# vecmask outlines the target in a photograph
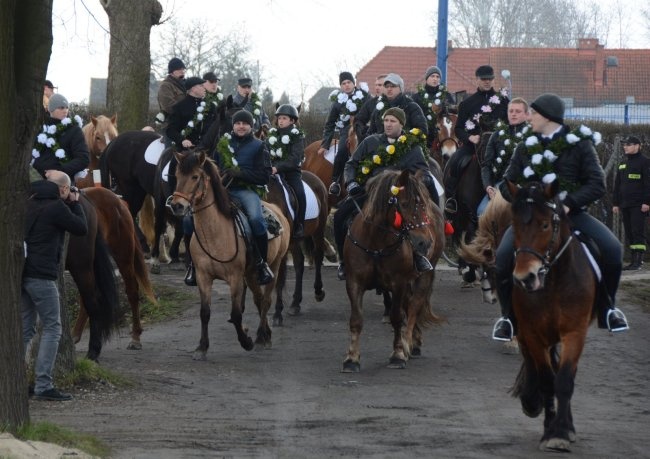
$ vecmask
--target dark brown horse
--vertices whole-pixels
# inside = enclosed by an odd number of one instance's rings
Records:
[[[211,312],[212,285],[214,279],[224,280],[230,288],[231,300],[230,322],[234,325],[241,346],[246,350],[252,350],[254,344],[242,323],[245,306],[245,287],[250,288],[259,314],[259,323],[255,345],[262,348],[271,347],[271,331],[267,315],[270,307],[280,265],[285,257],[289,246],[290,236],[290,225],[277,206],[269,203],[262,204],[274,213],[281,226],[280,235],[268,241],[268,263],[275,276],[271,283],[260,287],[253,258],[247,252],[244,236],[238,231],[228,193],[221,181],[217,166],[202,152],[198,154],[189,151],[186,155],[177,154],[178,166],[176,173],[177,185],[171,203],[172,210],[178,215],[193,211],[195,231],[190,243],[190,251],[196,270],[196,276],[200,297],[201,336],[199,345],[194,354],[194,359],[205,360],[209,345],[208,328]]]
[[[523,362],[512,393],[520,399],[523,411],[527,416],[536,417],[544,410],[544,432],[539,446],[542,450],[569,451],[571,442],[575,441],[571,402],[578,362],[584,347],[587,331],[596,314],[597,282],[580,242],[572,232],[569,221],[557,196],[559,184],[555,181],[546,185],[535,183],[520,189],[512,183],[507,184],[513,197],[512,212],[514,237],[515,263],[513,274],[515,285],[512,295],[513,310],[518,323],[518,336]]]
[[[350,324],[351,340],[342,372],[360,372],[360,336],[363,325],[362,309],[364,292],[371,289],[379,289],[390,294],[392,301],[390,318],[393,329],[393,351],[388,365],[392,368],[404,368],[409,357],[421,354],[423,327],[442,321],[432,312],[430,301],[435,271],[419,273],[414,269],[413,248],[426,255],[435,267],[444,247],[444,228],[442,212],[431,201],[428,192],[419,179],[407,171],[401,172],[388,170],[370,180],[367,185],[368,197],[361,211],[352,221],[344,247],[343,257],[346,267],[346,287],[351,307]]]
[[[152,288],[142,250],[136,236],[133,222],[130,216],[128,206],[117,195],[105,188],[85,188],[83,194],[93,206],[97,216],[97,227],[99,232],[108,245],[112,256],[122,276],[128,301],[132,312],[131,341],[127,348],[138,350],[142,348],[140,340],[142,329],[139,304],[140,300],[140,291],[156,306],[158,302]],[[72,335],[75,343],[80,340],[87,318],[87,314],[84,308],[80,307],[76,323]]]
[[[315,269],[314,290],[316,301],[320,302],[324,299],[325,293],[322,280],[321,271],[324,256],[327,251],[333,254],[333,249],[325,237],[325,232],[329,210],[327,201],[328,192],[321,180],[313,174],[307,171],[303,171],[302,176],[304,184],[312,191],[316,198],[318,210],[316,215],[312,218],[306,218],[304,228],[305,237],[302,241],[298,240],[291,240],[289,250],[291,254],[295,272],[295,284],[292,303],[289,309],[289,315],[298,315],[301,309],[302,295],[302,283],[304,271],[304,248],[311,257]],[[280,208],[292,227],[293,219],[285,198],[285,194],[277,176],[273,176],[269,185],[269,192],[266,200],[276,205]],[[283,322],[282,312],[284,308],[282,291],[286,280],[286,263],[283,262],[277,283],[275,313],[273,319],[273,325],[281,326]]]

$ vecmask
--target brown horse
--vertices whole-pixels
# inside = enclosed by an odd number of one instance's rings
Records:
[[[92,187],[94,183],[93,171],[99,170],[99,160],[103,152],[111,141],[118,136],[116,116],[108,117],[101,115],[97,117],[92,116],[90,122],[83,126],[82,130],[90,153],[89,158],[88,174],[83,179],[75,179],[75,184],[80,188]]]
[[[555,181],[546,185],[535,183],[520,189],[512,183],[508,184],[513,199],[512,210],[515,257],[513,276],[515,284],[512,295],[513,310],[518,323],[518,336],[523,362],[512,393],[520,399],[523,411],[527,416],[536,417],[544,410],[544,432],[539,446],[542,450],[569,451],[571,442],[576,440],[571,409],[571,402],[578,362],[584,347],[587,331],[596,314],[597,282],[589,261],[579,241],[572,232],[569,221],[557,196],[559,184]]]
[[[457,114],[450,114],[443,111],[439,111],[436,121],[437,131],[437,137],[432,139],[431,150],[431,155],[443,169],[446,162],[457,150],[459,146],[459,142],[455,134],[455,129],[457,118]]]
[[[140,290],[154,305],[158,305],[148,274],[148,270],[135,231],[127,204],[111,191],[104,188],[85,188],[83,194],[93,206],[97,215],[97,229],[107,244],[113,258],[122,276],[128,301],[132,312],[131,342],[127,348],[137,350],[142,348],[140,338],[142,331],[142,326],[140,322],[139,295]],[[87,318],[86,310],[81,306],[72,334],[75,343],[80,341]]]
[[[205,360],[209,344],[208,331],[213,279],[222,279],[229,285],[231,296],[231,309],[230,322],[234,325],[241,346],[246,350],[253,349],[253,343],[242,323],[242,317],[245,306],[245,287],[251,288],[260,319],[255,346],[262,347],[271,347],[271,332],[267,316],[270,307],[280,265],[285,257],[289,246],[290,236],[290,225],[277,206],[267,203],[262,204],[274,213],[281,226],[280,235],[268,241],[268,263],[276,278],[270,283],[261,287],[258,283],[253,257],[247,253],[244,236],[238,231],[228,193],[221,181],[217,166],[202,152],[198,154],[191,152],[184,155],[176,154],[178,165],[176,173],[177,185],[170,204],[177,217],[191,211],[194,217],[195,232],[190,242],[190,251],[195,268],[201,303],[201,335],[200,342],[194,354],[195,360]]]
[[[389,364],[390,368],[405,368],[407,359],[411,356],[421,355],[422,329],[427,325],[441,322],[440,318],[433,314],[430,303],[435,271],[419,273],[414,269],[413,248],[426,255],[435,267],[444,247],[444,231],[442,211],[432,203],[427,191],[418,178],[407,171],[401,172],[388,170],[371,179],[367,185],[368,197],[361,211],[352,221],[344,247],[343,255],[346,268],[346,287],[351,307],[350,322],[351,341],[342,372],[360,372],[360,336],[363,324],[362,308],[364,292],[371,289],[380,289],[391,294],[392,302],[390,317],[394,332],[393,349]]]
[[[490,200],[484,212],[479,218],[478,229],[474,238],[469,244],[461,241],[458,255],[468,263],[481,266],[483,271],[481,282],[483,301],[487,303],[493,303],[497,302],[496,289],[496,251],[506,229],[510,226],[512,221],[511,206],[503,197],[497,190],[496,195]]]

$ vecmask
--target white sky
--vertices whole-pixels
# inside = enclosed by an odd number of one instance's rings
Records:
[[[294,103],[300,102],[301,94],[307,99],[324,84],[337,86],[339,72],[345,69],[355,73],[385,46],[434,46],[436,38],[431,30],[438,20],[433,15],[439,0],[402,0],[398,2],[388,2],[376,0],[270,0],[220,1],[216,0],[159,0],[164,9],[163,19],[172,15],[186,22],[206,17],[220,34],[234,28],[243,29],[252,40],[250,57],[253,62],[258,61],[263,75],[277,100],[285,90]],[[53,13],[54,43],[47,76],[70,101],[79,102],[89,98],[90,77],[107,77],[109,42],[107,17],[98,0],[55,0]],[[617,4],[623,4],[622,13],[627,15],[622,47],[634,48],[649,47],[650,41],[644,31],[636,0],[618,0]],[[620,47],[621,40],[616,38],[614,29],[608,40],[607,48]],[[152,28],[152,48],[160,29],[170,29],[167,24]],[[604,8],[611,8],[610,0],[596,0]]]

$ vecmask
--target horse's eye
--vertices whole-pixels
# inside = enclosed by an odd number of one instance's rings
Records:
[[[196,174],[192,176],[192,180],[197,180],[199,179],[199,175],[197,174]]]
[[[544,230],[548,230],[550,226],[550,225],[549,221],[545,220],[542,223],[542,229]]]

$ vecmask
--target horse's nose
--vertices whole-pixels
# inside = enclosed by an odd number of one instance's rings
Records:
[[[539,289],[541,285],[539,278],[536,274],[532,272],[528,272],[525,276],[521,277],[513,276],[516,283],[522,288],[528,292],[532,292]]]
[[[185,208],[182,204],[173,202],[168,206],[171,208],[172,212],[175,216],[183,216],[185,213]]]

